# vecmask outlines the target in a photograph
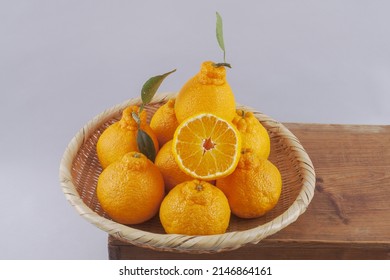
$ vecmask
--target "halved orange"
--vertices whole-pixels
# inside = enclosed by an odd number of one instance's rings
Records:
[[[240,134],[233,124],[213,114],[207,113],[201,113],[184,120],[178,127],[175,132],[172,145],[173,153],[176,161],[181,169],[187,174],[197,179],[206,180],[212,180],[226,176],[232,173],[235,169],[239,160],[241,149],[241,141]]]

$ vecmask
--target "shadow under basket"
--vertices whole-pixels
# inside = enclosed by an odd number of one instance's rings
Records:
[[[237,249],[249,243],[257,243],[266,237],[275,233],[292,223],[306,210],[314,194],[315,184],[315,172],[311,160],[297,138],[284,126],[279,122],[249,107],[239,105],[238,108],[253,112],[256,117],[268,131],[271,141],[271,152],[269,160],[277,166],[282,176],[283,185],[280,198],[275,208],[262,217],[254,219],[241,219],[232,215],[229,227],[224,234],[201,236],[193,236],[174,234],[165,234],[159,220],[158,215],[146,222],[138,225],[127,226],[114,221],[102,210],[96,195],[96,186],[98,177],[102,170],[96,154],[96,144],[99,137],[105,128],[120,119],[122,111],[128,106],[141,104],[140,98],[134,98],[104,111],[89,122],[74,136],[65,151],[60,166],[60,182],[66,198],[82,217],[117,239],[134,245],[159,251],[167,251],[198,254],[203,253],[216,253],[224,251]],[[155,111],[169,99],[174,98],[176,94],[157,94],[149,105],[144,108],[148,113],[148,122]]]

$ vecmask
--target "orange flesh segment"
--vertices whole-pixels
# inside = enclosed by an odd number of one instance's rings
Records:
[[[178,158],[179,164],[187,173],[201,179],[212,179],[229,172],[238,160],[240,143],[236,129],[229,123],[211,114],[202,114],[193,118],[179,127],[174,147]]]

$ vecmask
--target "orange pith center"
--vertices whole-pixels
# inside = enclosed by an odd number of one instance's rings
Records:
[[[203,140],[203,154],[204,154],[208,151],[214,148],[216,144],[211,140],[211,137],[208,138]]]

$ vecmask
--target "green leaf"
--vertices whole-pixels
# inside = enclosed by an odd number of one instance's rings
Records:
[[[224,58],[224,62],[226,62],[225,57],[225,48],[223,34],[223,25],[222,18],[218,12],[216,12],[216,35],[218,43],[223,52]]]
[[[170,74],[176,71],[176,69],[173,70],[164,74],[152,77],[148,80],[145,83],[142,88],[141,93],[141,97],[143,104],[143,105],[147,105],[150,102],[157,91],[159,87],[165,78]]]
[[[151,138],[144,130],[140,129],[139,128],[137,135],[137,145],[140,152],[144,154],[147,158],[153,162],[154,162],[156,156],[156,152],[153,140]]]

